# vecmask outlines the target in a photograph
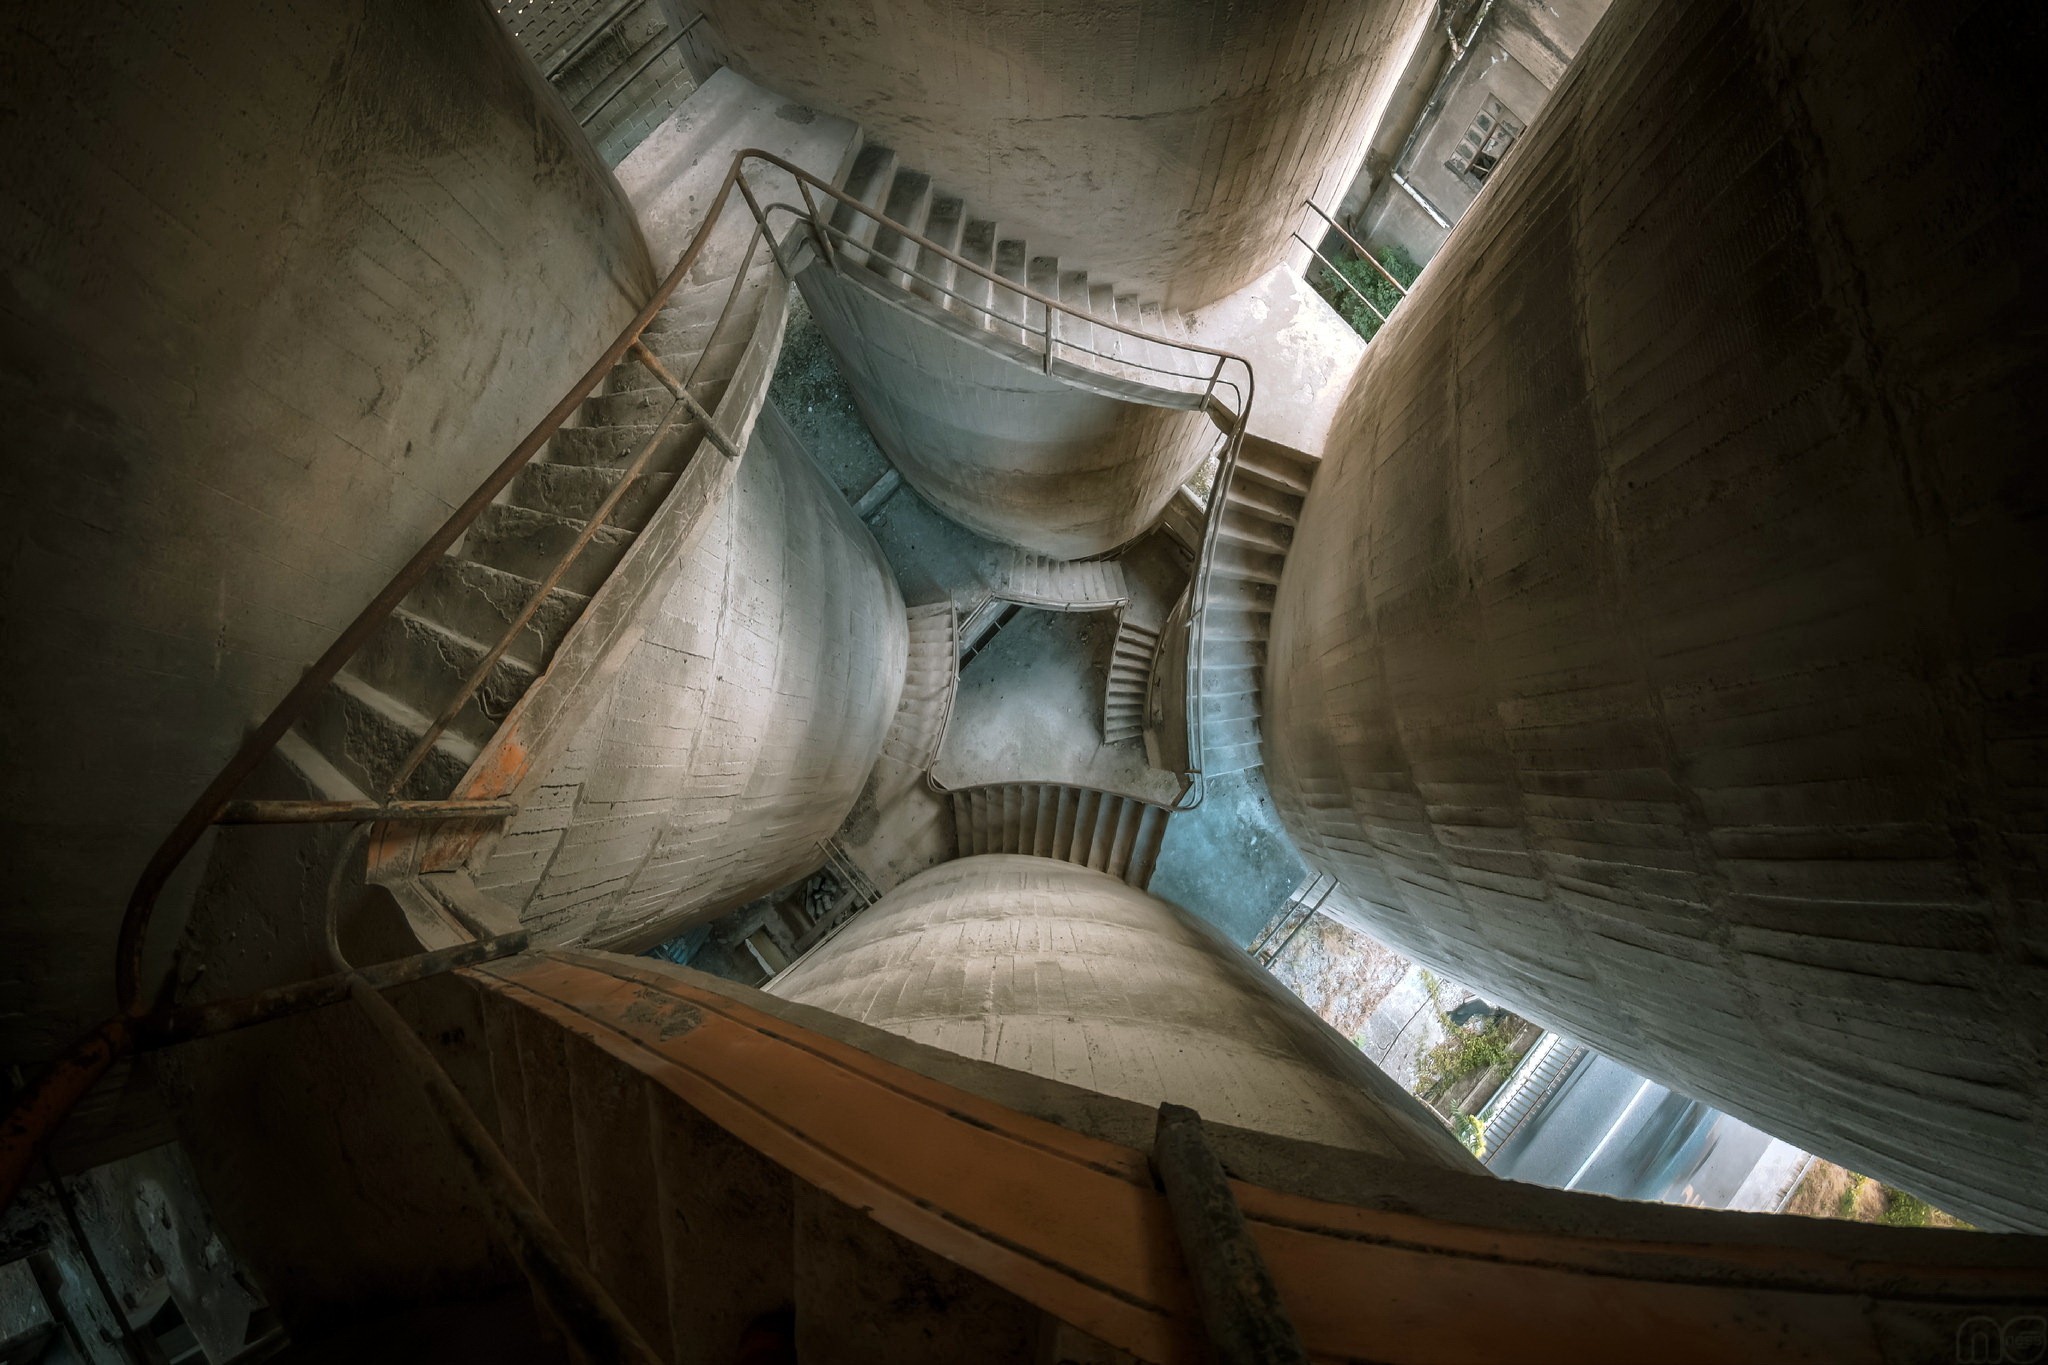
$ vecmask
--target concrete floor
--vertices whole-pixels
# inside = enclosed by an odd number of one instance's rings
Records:
[[[1211,922],[1241,947],[1248,945],[1309,872],[1279,823],[1259,769],[1209,778],[1201,806],[1172,816],[1151,887],[1152,892]]]
[[[1052,780],[1171,802],[1179,792],[1178,778],[1148,766],[1141,739],[1105,745],[1101,737],[1101,711],[1116,623],[1114,612],[1062,613],[1023,609],[966,665],[958,684],[952,718],[933,776],[949,788],[1012,780]]]

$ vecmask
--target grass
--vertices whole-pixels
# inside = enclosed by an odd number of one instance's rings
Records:
[[[1329,257],[1336,271],[1318,261],[1310,274],[1310,283],[1360,335],[1370,341],[1382,324],[1344,281],[1356,286],[1379,312],[1390,318],[1403,295],[1368,262],[1343,246]],[[1403,286],[1412,286],[1422,268],[1400,247],[1375,248],[1375,256]]]
[[[1822,1160],[1814,1160],[1785,1205],[1784,1213],[1901,1227],[1970,1228],[1968,1224],[1912,1194]]]
[[[1420,977],[1446,1036],[1444,1041],[1419,1053],[1417,1071],[1418,1092],[1427,1099],[1436,1100],[1457,1082],[1496,1067],[1510,1071],[1519,1059],[1511,1044],[1524,1022],[1506,1011],[1478,1029],[1464,1028],[1450,1019],[1440,1003],[1441,981],[1425,968]]]

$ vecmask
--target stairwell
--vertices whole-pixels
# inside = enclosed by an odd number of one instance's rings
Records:
[[[958,620],[952,601],[908,607],[909,641],[908,664],[897,715],[882,749],[883,755],[916,771],[928,771],[936,759],[951,708],[957,678]]]
[[[455,790],[501,723],[548,664],[556,648],[676,486],[683,469],[709,447],[701,421],[683,415],[662,430],[674,397],[641,362],[630,359],[616,366],[600,393],[583,402],[580,425],[559,430],[338,676],[298,728],[299,736],[362,795],[384,793],[445,705],[580,538],[589,542],[564,568],[542,606],[401,786],[398,795],[418,799],[443,798]],[[762,307],[762,290],[743,287],[730,314],[724,312],[734,281],[730,273],[682,291],[645,331],[644,344],[707,410],[716,412]],[[651,442],[654,450],[641,472],[628,481],[628,464]],[[593,529],[593,520],[615,492],[619,498]]]
[[[951,791],[959,857],[1002,853],[1025,854],[1061,860],[1107,873],[1143,890],[1150,883],[1171,812],[1170,808],[1133,797],[1055,783],[1002,783]]]
[[[857,156],[843,187],[863,205],[1007,281],[1055,299],[1076,312],[1171,340],[1186,340],[1190,327],[1181,313],[1064,264],[1057,256],[1033,254],[1027,239],[991,219],[975,217],[963,197],[944,191],[928,173],[903,164],[894,149],[869,143]],[[1043,351],[1048,309],[1021,293],[974,273],[842,204],[833,215],[834,243],[844,265],[862,268],[1003,341]],[[1051,321],[1059,359],[1088,369],[1101,379],[1187,391],[1195,375],[1207,376],[1207,368],[1185,351],[1095,326],[1083,318],[1056,315]]]
[[[1316,466],[1314,458],[1274,442],[1247,435],[1227,482],[1215,492],[1221,505],[1207,563],[1197,572],[1206,572],[1206,604],[1201,625],[1201,772],[1220,776],[1262,765],[1260,718],[1266,650],[1275,593]]]
[[[1103,740],[1107,743],[1116,743],[1142,737],[1150,680],[1160,633],[1158,628],[1140,623],[1127,613],[1120,617],[1106,684],[1102,725]]]

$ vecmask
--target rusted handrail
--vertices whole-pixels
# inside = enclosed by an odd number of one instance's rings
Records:
[[[1403,284],[1379,261],[1377,257],[1331,215],[1311,200],[1304,200],[1305,206],[1323,218],[1328,225],[1340,234],[1359,256],[1373,266],[1397,291],[1404,299],[1409,293],[1409,287]]]

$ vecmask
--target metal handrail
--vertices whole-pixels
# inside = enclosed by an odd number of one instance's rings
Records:
[[[1409,293],[1409,287],[1403,284],[1354,236],[1336,219],[1311,200],[1305,200],[1304,205],[1323,218],[1328,225],[1339,233],[1358,255],[1374,267],[1397,291],[1405,299]]]

